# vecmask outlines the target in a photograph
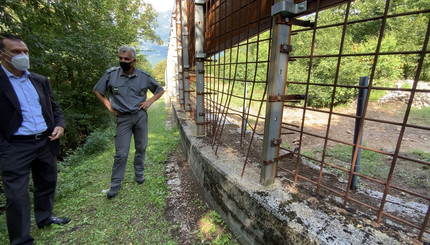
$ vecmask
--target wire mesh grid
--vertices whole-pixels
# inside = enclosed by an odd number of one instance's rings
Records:
[[[429,161],[413,151],[428,150],[424,143],[417,150],[418,145],[408,145],[406,134],[429,136],[429,121],[424,118],[414,121],[410,114],[417,111],[414,106],[420,103],[418,96],[429,96],[428,83],[419,80],[424,72],[422,67],[428,67],[428,58],[429,18],[428,9],[399,13],[395,13],[396,5],[390,5],[390,1],[381,2],[379,6],[380,14],[361,13],[357,14],[357,8],[366,1],[355,1],[324,11],[320,11],[302,18],[316,23],[314,28],[295,27],[291,40],[294,50],[291,54],[287,80],[287,93],[302,93],[307,96],[303,103],[285,104],[285,116],[290,125],[285,125],[283,129],[294,133],[283,137],[287,144],[280,148],[289,156],[293,155],[295,160],[280,165],[280,169],[291,177],[295,183],[306,182],[313,184],[317,193],[333,193],[342,198],[344,204],[374,215],[378,222],[386,218],[410,227],[417,232],[420,240],[429,231],[426,227],[428,222],[430,196]],[[384,81],[385,72],[400,59],[408,59],[412,61],[409,88],[398,88],[394,82]],[[393,102],[385,104],[399,111],[396,116],[381,115],[381,103],[375,103],[372,98],[391,93],[405,93],[403,102]],[[390,35],[402,34],[403,30],[395,25],[409,23],[409,31],[415,32],[409,46],[405,45],[398,47],[389,43]],[[353,40],[361,37],[356,32],[363,29],[363,25],[371,26],[377,35],[373,34],[374,40],[371,47],[362,47]],[[357,99],[357,111],[336,106],[349,101],[342,101],[349,92],[355,95],[361,91],[364,96],[361,101]],[[368,84],[359,84],[360,77],[351,77],[350,74],[362,74],[368,79]],[[423,182],[419,183],[411,182],[413,177],[417,177]],[[317,117],[319,121],[311,119]]]
[[[315,11],[298,19],[304,22],[309,21],[312,25],[293,25],[291,40],[293,50],[289,53],[288,72],[286,80],[286,95],[303,95],[304,101],[285,101],[280,134],[283,142],[280,148],[277,176],[282,180],[291,181],[321,195],[335,195],[334,200],[368,215],[376,220],[416,234],[420,240],[429,240],[430,162],[426,141],[430,139],[430,121],[425,115],[426,98],[430,96],[429,79],[430,60],[429,41],[430,11],[428,6],[417,4],[402,12],[398,2],[386,0],[372,5],[377,8],[363,11],[363,6],[370,1],[350,1],[334,7],[323,1],[313,1]],[[264,137],[264,114],[267,101],[267,87],[271,50],[271,16],[267,15],[268,6],[273,5],[273,1],[210,1],[205,2],[205,46],[208,56],[204,63],[204,80],[205,128],[216,153],[220,144],[233,145],[245,154],[244,172],[247,162],[260,161],[261,147],[256,145],[255,137]],[[389,73],[395,71],[395,66],[403,66],[401,75],[410,79],[393,82]],[[393,42],[393,38],[409,33],[407,44]],[[195,91],[194,75],[190,75],[190,90]],[[196,98],[195,93],[191,93],[191,104],[195,105]],[[230,135],[239,135],[232,143]],[[296,19],[286,20],[291,24]],[[355,105],[346,107],[342,104]]]

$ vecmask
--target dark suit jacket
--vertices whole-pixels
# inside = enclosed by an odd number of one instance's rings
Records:
[[[9,79],[3,69],[0,66],[0,144],[0,154],[6,151],[12,135],[21,125],[23,120],[21,108],[16,94]],[[48,79],[46,77],[33,73],[28,77],[34,86],[38,94],[42,109],[42,113],[48,128],[48,133],[50,134],[57,125],[65,128],[65,122],[60,108],[53,100],[53,96]],[[58,154],[60,150],[60,143],[58,139],[50,142],[51,151],[55,154]]]

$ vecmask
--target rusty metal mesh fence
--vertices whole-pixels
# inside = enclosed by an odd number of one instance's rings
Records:
[[[430,53],[429,44],[430,22],[430,5],[414,5],[406,11],[395,1],[378,1],[376,9],[365,11],[361,8],[369,1],[346,1],[339,5],[340,1],[311,1],[313,10],[297,18],[287,19],[287,23],[292,24],[291,43],[292,48],[285,68],[289,70],[285,82],[287,95],[296,96],[297,100],[285,102],[280,132],[282,143],[279,148],[277,177],[284,181],[293,182],[309,191],[325,196],[333,196],[334,202],[347,206],[376,220],[414,234],[421,240],[430,241],[428,223],[430,212],[430,119],[429,115],[430,97]],[[246,1],[210,0],[205,2],[205,51],[207,55],[204,64],[204,102],[205,130],[216,153],[219,145],[235,147],[246,159],[242,166],[246,177],[246,164],[261,163],[262,139],[264,135],[264,121],[265,109],[268,102],[267,87],[270,69],[272,17],[270,11],[273,1]],[[402,66],[404,74],[398,75],[407,79],[393,81],[387,78],[393,66]],[[195,74],[190,74],[191,108],[195,109],[196,99]],[[393,38],[408,34],[409,45],[395,42]],[[190,60],[195,60],[194,54],[190,53]],[[368,41],[366,45],[359,44],[364,40]],[[196,113],[193,109],[190,115],[194,117]],[[313,24],[302,24],[307,21]]]
[[[294,160],[280,165],[280,169],[297,183],[304,182],[312,184],[319,193],[333,193],[343,198],[343,204],[352,206],[375,216],[378,222],[384,219],[393,220],[413,228],[419,235],[420,240],[429,231],[426,227],[428,222],[430,194],[429,159],[421,157],[417,152],[422,151],[428,152],[427,140],[430,133],[430,121],[425,117],[416,117],[429,95],[429,83],[424,81],[429,68],[429,9],[413,9],[408,12],[397,12],[398,6],[390,1],[381,2],[379,6],[380,14],[368,13],[357,14],[355,7],[364,2],[357,1],[345,4],[333,10],[329,9],[332,18],[318,18],[324,14],[318,11],[313,15],[306,17],[315,22],[315,28],[294,28],[291,42],[295,50],[291,53],[287,79],[287,93],[295,91],[306,95],[305,102],[297,104],[285,104],[284,122],[292,124],[284,128],[295,134],[285,135],[283,150],[294,156]],[[403,84],[389,82],[383,79],[385,70],[390,70],[389,66],[395,65],[398,59],[412,61],[409,76],[411,80]],[[372,26],[377,33],[370,48],[354,46],[354,31],[365,29],[364,25]],[[411,33],[409,46],[389,44],[390,35],[405,35],[403,28],[393,28],[393,23],[406,23]],[[357,111],[335,106],[341,103],[341,96],[346,93],[359,94],[360,89],[364,96],[362,103],[356,102]],[[322,89],[330,100],[326,108],[316,108],[311,106]],[[329,73],[330,80],[321,80],[318,73],[322,71],[315,66],[325,62],[324,72]],[[359,84],[359,77],[351,77],[349,73],[362,73],[369,83]],[[334,45],[337,49],[328,50],[325,45]],[[308,66],[305,71],[294,68]],[[334,37],[327,34],[340,33]],[[330,178],[337,175],[335,182]],[[353,184],[359,180],[360,185]],[[357,63],[360,67],[352,67]],[[301,76],[301,71],[307,75]],[[419,141],[419,145],[412,142]]]

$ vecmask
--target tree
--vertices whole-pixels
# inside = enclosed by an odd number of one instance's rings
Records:
[[[381,43],[380,52],[407,51],[421,51],[429,19],[429,14],[416,14],[387,19],[383,39]],[[308,94],[308,105],[318,107],[327,107],[331,105],[331,98],[333,87],[324,85],[334,84],[338,59],[337,57],[312,58],[312,69],[309,82],[321,84],[310,87]],[[398,79],[414,79],[417,63],[416,55],[382,55],[378,57],[373,83],[374,86],[384,86]],[[375,53],[382,21],[380,19],[347,25],[342,54]],[[338,76],[337,85],[358,85],[360,76],[370,76],[374,58],[373,54],[368,56],[348,57],[342,57]],[[316,35],[314,55],[338,55],[342,33],[342,26],[333,26],[316,30]],[[348,21],[354,21],[383,15],[386,0],[377,0],[373,1],[352,1]],[[292,35],[293,56],[310,56],[310,51],[312,34],[312,30]],[[342,23],[346,14],[346,4],[334,8],[321,11],[318,16],[318,26],[328,26],[335,23]],[[309,59],[297,59],[296,61],[289,63],[288,76],[288,81],[292,81],[305,83],[308,79]],[[421,0],[417,1],[405,0],[398,0],[389,5],[389,14],[410,12],[429,8],[428,1]],[[349,102],[358,93],[358,89],[342,88],[337,88],[335,97],[333,102],[335,105]],[[297,84],[288,84],[287,93],[292,94],[304,94],[306,86]],[[424,67],[429,67],[430,61],[425,62],[421,79],[429,79]],[[315,15],[305,17],[314,21]]]
[[[163,86],[165,86],[165,75],[166,65],[167,59],[164,59],[164,60],[158,63],[154,66],[152,74],[157,81]]]

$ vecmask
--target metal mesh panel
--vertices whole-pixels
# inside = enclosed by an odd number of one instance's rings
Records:
[[[189,44],[188,50],[189,56],[188,54],[190,67],[196,66],[195,65],[195,45],[194,47],[195,39],[195,27],[194,23],[195,19],[194,11],[195,9],[194,0],[187,0],[187,14],[186,18],[188,18],[188,39],[190,46]]]
[[[420,240],[429,241],[430,161],[427,157],[429,147],[418,147],[416,142],[430,140],[430,123],[418,108],[427,106],[423,99],[430,95],[429,83],[430,63],[429,39],[430,27],[430,6],[417,6],[405,12],[400,12],[396,1],[379,1],[374,9],[360,12],[357,8],[371,1],[308,1],[308,9],[298,17],[285,20],[293,27],[285,83],[287,96],[297,97],[297,101],[285,101],[280,132],[282,143],[277,157],[278,167],[277,175],[282,181],[293,182],[305,192],[314,192],[330,198],[334,203],[350,207],[378,222],[383,222],[416,235]],[[204,110],[206,136],[217,153],[219,144],[234,148],[246,158],[242,168],[246,174],[246,164],[261,164],[262,141],[266,106],[270,101],[267,90],[271,52],[272,20],[270,9],[275,1],[239,0],[210,0],[205,2],[205,54],[204,71],[193,71],[204,73]],[[397,77],[410,77],[400,86],[387,78],[393,65],[402,63],[405,67]],[[190,64],[195,65],[193,12],[187,14],[189,20]],[[192,118],[196,116],[195,107],[196,101],[195,74],[190,74]],[[404,35],[411,32],[408,46],[395,43],[390,37]],[[380,112],[384,106],[392,108],[392,116],[382,116]],[[401,101],[385,101],[391,94],[400,94]],[[357,104],[346,110],[341,104]],[[192,11],[192,1],[187,1],[188,11]],[[307,20],[314,25],[304,24]],[[396,28],[403,23],[404,28]],[[237,135],[233,141],[231,135]]]
[[[233,142],[229,142],[240,146],[244,154],[248,155],[251,149],[253,138],[257,134],[263,135],[263,129],[262,124],[264,111],[263,109],[266,96],[266,86],[268,73],[270,52],[270,32],[266,31],[255,37],[249,39],[231,48],[210,57],[209,62],[205,62],[205,90],[206,94],[205,101],[206,108],[207,134],[212,137],[212,144],[217,150],[220,143],[223,142],[223,135],[230,135],[229,130],[234,130],[227,125],[234,123],[240,125],[239,137]],[[251,130],[253,134],[246,136],[246,130]],[[247,54],[244,56],[239,56],[240,53]]]
[[[430,135],[429,122],[411,122],[411,114],[414,102],[419,94],[428,95],[430,91],[420,79],[424,72],[423,67],[428,66],[429,14],[429,9],[400,13],[396,13],[389,1],[381,2],[379,14],[357,14],[354,6],[365,1],[356,1],[327,10],[332,16],[327,18],[327,13],[319,11],[304,18],[315,22],[316,28],[295,27],[290,41],[294,48],[291,54],[287,80],[287,93],[303,93],[307,99],[301,103],[285,103],[283,132],[289,133],[282,136],[285,143],[281,152],[290,159],[281,161],[279,165],[281,175],[303,185],[312,184],[318,194],[334,194],[343,198],[343,203],[365,213],[375,215],[377,221],[389,219],[399,227],[407,227],[417,233],[420,240],[429,231],[427,227],[429,214],[430,186],[428,174],[419,174],[407,168],[427,169],[430,163],[416,156],[410,157],[412,150],[407,141],[407,134]],[[406,21],[415,26],[419,23],[412,21],[420,16],[424,16],[425,28],[417,32],[413,38],[418,45],[401,50],[388,43],[387,35],[397,32],[392,23]],[[415,56],[412,67],[414,75],[409,88],[398,88],[392,83],[381,79],[385,70],[398,59],[405,59]],[[378,112],[381,104],[371,103],[372,95],[389,94],[394,91],[405,93],[405,102],[390,103],[394,110],[405,110],[399,117],[382,118]],[[353,44],[353,33],[364,25],[375,27],[376,33],[373,45],[365,50],[360,50]],[[345,93],[357,94],[361,90],[366,96],[361,114],[335,107],[342,102],[341,95]],[[407,179],[401,180],[402,174],[419,175],[423,182],[418,189]],[[320,96],[327,96],[330,102],[323,108],[313,106]],[[350,77],[348,73],[362,74],[368,78],[368,85],[359,85],[360,77]],[[366,137],[369,131],[381,130],[381,134],[375,138]],[[357,168],[359,151],[361,151],[361,171]],[[355,179],[360,179],[360,188],[353,188]],[[321,64],[325,65],[324,74],[325,80],[321,79]],[[385,138],[388,130],[394,130],[390,139]],[[337,51],[326,49],[327,45],[336,47]],[[414,215],[406,214],[409,208],[413,209]],[[328,34],[339,33],[334,37]],[[354,68],[352,64],[361,64]],[[298,66],[307,68],[298,70]],[[361,120],[361,124],[356,124],[357,120]],[[415,205],[414,209],[406,206]],[[340,128],[348,130],[339,132]]]
[[[209,57],[210,56],[222,50],[231,48],[235,45],[258,33],[269,29],[271,25],[271,7],[273,4],[273,0],[210,0],[206,2],[205,31],[205,50]]]

